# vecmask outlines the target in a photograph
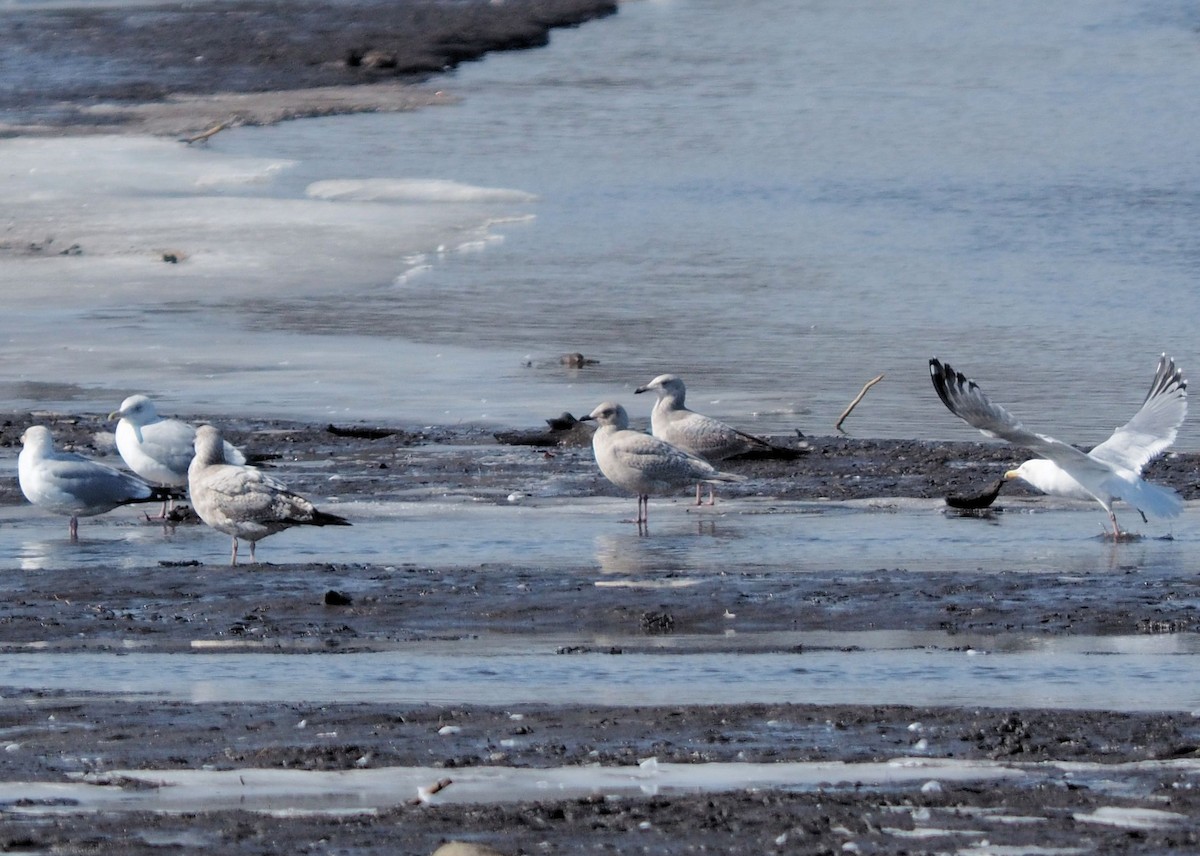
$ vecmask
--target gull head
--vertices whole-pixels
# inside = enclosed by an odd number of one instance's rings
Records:
[[[648,383],[635,389],[635,394],[651,391],[655,391],[660,400],[664,398],[673,399],[676,404],[682,406],[686,393],[685,384],[681,378],[672,374],[661,374]]]
[[[216,465],[226,463],[224,451],[224,442],[219,430],[210,425],[201,425],[197,427],[194,442],[195,457],[193,463],[198,462],[204,465]]]
[[[1075,483],[1071,476],[1063,471],[1059,465],[1047,459],[1034,458],[1026,461],[1016,468],[1006,472],[1004,476],[1005,480],[1020,479],[1045,493],[1058,494]],[[1072,483],[1069,486],[1064,481]]]
[[[35,425],[26,429],[21,436],[21,441],[24,447],[32,452],[46,453],[54,451],[54,441],[50,432],[45,426]]]
[[[619,404],[607,401],[598,405],[588,416],[583,417],[578,421],[595,421],[601,427],[611,427],[618,431],[628,429],[629,421],[625,408]]]
[[[119,409],[109,414],[109,419],[125,419],[139,427],[157,421],[158,415],[153,403],[146,395],[137,394],[126,398]]]

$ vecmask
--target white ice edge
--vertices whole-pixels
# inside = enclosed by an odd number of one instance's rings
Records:
[[[536,769],[493,766],[463,768],[399,767],[329,771],[307,771],[247,768],[227,770],[113,770],[99,776],[78,773],[71,782],[9,782],[0,784],[0,803],[5,810],[35,813],[70,813],[104,810],[154,811],[167,813],[228,809],[268,812],[288,811],[333,812],[380,810],[416,801],[434,804],[474,804],[536,800],[572,799],[589,796],[638,797],[667,792],[717,792],[743,789],[782,788],[919,786],[934,777],[942,781],[971,782],[1025,777],[1025,771],[993,762],[913,759],[907,758],[886,762],[858,763],[825,762],[662,764],[608,767],[594,766]],[[118,783],[130,779],[153,787],[124,789]],[[448,778],[451,783],[431,794],[432,786]]]
[[[1176,773],[1200,774],[1200,763],[1194,760],[1112,765],[1047,762],[1020,764],[981,760],[903,758],[883,762],[659,763],[651,758],[636,766],[579,766],[537,769],[496,766],[445,768],[413,767],[318,771],[247,768],[224,770],[113,770],[100,774],[73,774],[69,782],[7,782],[0,784],[0,811],[43,814],[100,811],[149,811],[172,813],[234,809],[268,813],[338,814],[376,811],[410,803],[476,804],[588,797],[633,798],[671,792],[698,793],[752,789],[783,789],[919,787],[931,781],[958,783],[1023,779],[1048,781],[1069,778],[1082,770],[1098,776],[1111,776],[1151,767]],[[1174,812],[1137,807],[1104,806],[1075,816],[1079,821],[1140,829],[1167,826],[1187,818]],[[150,786],[126,789],[120,783],[131,781]]]

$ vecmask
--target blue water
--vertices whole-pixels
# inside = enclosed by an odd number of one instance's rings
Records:
[[[327,244],[267,205],[239,231],[285,251],[265,265],[236,264],[205,281],[161,264],[132,273],[79,262],[49,282],[90,349],[62,337],[63,319],[18,313],[2,329],[18,355],[19,382],[0,386],[15,401],[107,410],[128,390],[156,393],[180,412],[205,410],[440,421],[481,420],[528,424],[611,397],[626,401],[635,420],[649,411],[631,388],[666,370],[685,376],[694,406],[754,430],[826,433],[865,380],[886,374],[846,425],[860,436],[974,437],[943,410],[929,388],[925,360],[935,353],[963,369],[1031,425],[1075,443],[1096,443],[1137,408],[1162,350],[1195,367],[1200,208],[1194,80],[1200,78],[1199,13],[1187,4],[1097,2],[962,4],[647,1],[623,3],[618,15],[555,34],[547,49],[490,56],[429,84],[462,99],[457,105],[401,114],[328,118],[223,132],[197,158],[253,157],[288,165],[253,183],[254,194],[291,203],[313,180],[429,178],[536,193],[539,202],[490,207],[491,234],[458,252],[462,225],[446,223],[419,239],[423,255],[375,233],[387,206],[363,206]],[[601,361],[581,373],[560,369],[558,355],[574,350]],[[1193,449],[1200,434],[1185,425],[1179,445]],[[115,205],[113,229],[135,213]],[[14,293],[29,279],[9,271]],[[185,227],[166,246],[188,243]],[[88,285],[114,276],[112,289]]]
[[[697,406],[767,428],[826,432],[860,385],[880,372],[888,375],[848,425],[863,436],[956,435],[960,431],[929,394],[925,360],[934,353],[960,366],[1030,421],[1077,443],[1100,440],[1139,405],[1159,352],[1168,351],[1186,368],[1197,363],[1192,321],[1200,310],[1194,278],[1200,258],[1200,172],[1191,92],[1200,67],[1195,9],[1148,3],[889,4],[723,2],[627,2],[616,17],[555,35],[551,48],[533,55],[499,55],[459,70],[443,87],[465,99],[460,106],[408,114],[323,120],[231,135],[218,143],[236,152],[274,151],[350,176],[368,169],[520,188],[540,195],[533,222],[503,231],[505,243],[476,256],[438,265],[411,286],[382,292],[358,321],[381,334],[547,356],[577,350],[600,358],[585,390],[620,397],[663,370],[685,375]]]

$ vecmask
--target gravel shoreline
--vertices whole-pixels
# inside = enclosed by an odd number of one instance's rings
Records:
[[[742,790],[482,805],[412,804],[348,816],[243,811],[61,813],[35,801],[0,803],[0,850],[157,854],[165,842],[238,854],[290,852],[427,853],[451,838],[487,843],[503,852],[808,853],[1023,852],[1035,846],[1094,853],[1187,853],[1200,840],[1200,812],[1191,764],[1200,754],[1200,721],[1189,712],[1151,714],[1005,709],[982,700],[979,708],[762,704],[616,708],[585,704],[522,706],[520,721],[507,709],[466,705],[182,703],[0,688],[0,726],[15,749],[0,754],[0,782],[65,781],[110,770],[237,769],[341,770],[412,764],[453,771],[498,764],[528,767],[635,764],[645,757],[685,763],[720,761],[883,761],[912,754],[918,737],[926,738],[925,756],[1026,765],[1024,777],[924,787],[830,782],[814,790]],[[422,564],[418,547],[395,574],[357,564],[265,565],[233,571],[223,564],[148,565],[115,573],[68,567],[24,571],[0,621],[0,644],[8,651],[120,651],[128,639],[144,650],[188,655],[193,640],[255,642],[289,651],[371,651],[431,640],[487,638],[501,633],[548,639],[568,633],[621,636],[623,652],[650,651],[663,628],[723,645],[720,605],[699,588],[652,591],[590,585],[595,569],[527,566],[479,569]],[[989,635],[1000,643],[1009,635],[1192,633],[1200,597],[1191,575],[1140,582],[1136,574],[1097,573],[1082,580],[1039,574],[1033,597],[1028,574],[805,573],[802,577],[732,568],[722,587],[738,601],[739,652],[753,633],[798,629],[904,629]],[[337,471],[339,499],[372,501],[459,489],[500,502],[511,484],[556,480],[570,496],[612,491],[595,471],[587,446],[506,445],[495,438],[543,442],[541,429],[501,430],[491,426],[319,425],[238,418],[218,421],[247,451],[280,455],[272,464],[300,491],[325,491],[329,471]],[[794,498],[934,497],[979,486],[1020,454],[1001,445],[809,437],[810,451],[793,460],[748,460],[730,465],[749,478],[730,493]],[[11,447],[32,421],[49,425],[64,445],[115,461],[102,417],[9,413],[0,426],[0,445]],[[1194,497],[1197,457],[1180,453],[1156,464],[1150,475]],[[10,478],[0,491],[0,507],[23,502]],[[1087,762],[1110,771],[1088,778],[1069,765]],[[351,603],[327,602],[326,591],[347,592]]]

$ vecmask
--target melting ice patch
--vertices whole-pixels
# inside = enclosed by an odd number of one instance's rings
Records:
[[[392,384],[361,372],[361,366],[395,363],[430,367],[441,354],[454,355],[437,374],[437,389],[479,372],[470,355],[442,347],[436,354],[407,342],[360,335],[347,308],[415,274],[410,259],[490,246],[495,224],[530,214],[522,208],[534,197],[517,189],[477,188],[455,182],[386,176],[348,181],[306,181],[315,166],[306,160],[229,155],[218,143],[201,147],[148,136],[0,140],[0,197],[6,201],[0,224],[0,336],[24,386],[0,389],[13,403],[23,402],[22,389],[79,388],[109,410],[128,391],[167,388],[187,401],[199,401],[201,386],[230,410],[254,405],[259,412],[323,409],[348,411],[395,397]],[[54,408],[69,404],[47,395],[29,401]],[[495,355],[480,355],[479,364],[496,364]]]
[[[525,768],[494,766],[455,768],[451,783],[435,792],[431,786],[447,777],[445,768],[399,767],[329,771],[309,771],[247,768],[224,770],[113,770],[103,775],[77,774],[72,782],[0,782],[0,802],[6,810],[24,813],[76,813],[92,811],[145,810],[169,813],[232,809],[270,813],[319,813],[372,812],[417,800],[437,804],[481,804],[529,800],[570,799],[596,795],[635,797],[667,792],[712,792],[751,788],[784,788],[807,789],[838,784],[871,787],[914,785],[934,772],[942,779],[963,782],[1024,778],[1025,772],[991,762],[943,760],[915,762],[905,758],[894,762],[843,763],[835,762],[721,763]],[[127,789],[119,785],[132,780],[152,787]]]
[[[450,203],[472,202],[483,203],[527,203],[536,201],[538,196],[524,191],[501,188],[479,187],[448,180],[426,179],[367,179],[363,180],[325,180],[312,183],[307,187],[307,195],[313,198],[332,200]]]

